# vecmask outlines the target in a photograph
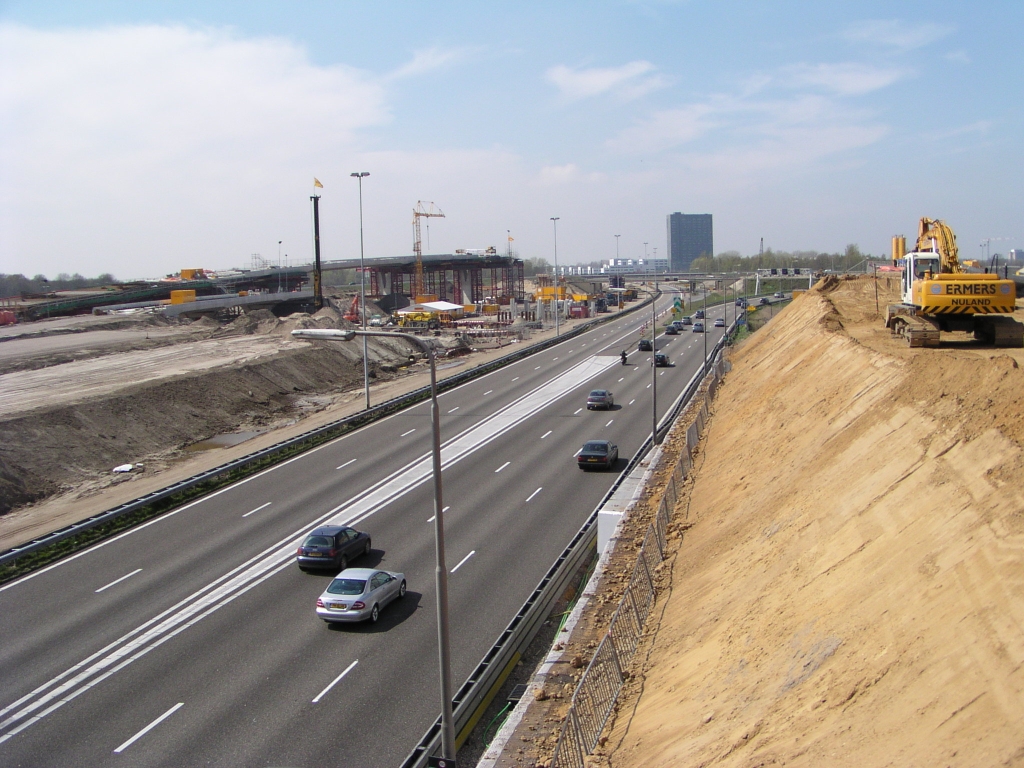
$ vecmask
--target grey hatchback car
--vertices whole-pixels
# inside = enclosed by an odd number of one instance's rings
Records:
[[[365,621],[376,622],[382,609],[391,602],[406,595],[406,582],[404,574],[364,568],[351,568],[341,572],[331,583],[316,601],[316,615],[327,623],[347,623]]]
[[[349,561],[361,555],[368,554],[371,550],[371,540],[369,535],[345,526],[320,526],[309,533],[298,548],[296,558],[299,568],[303,570],[314,568],[320,569],[330,568],[341,571],[345,569]]]

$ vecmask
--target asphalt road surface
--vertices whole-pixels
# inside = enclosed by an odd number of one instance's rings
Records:
[[[436,640],[429,403],[423,403],[318,448],[0,589],[0,766],[395,766],[403,760],[440,712]],[[620,470],[651,432],[651,352],[636,352],[641,327],[652,315],[643,309],[445,393],[440,397],[446,540],[451,612],[453,684],[461,685],[608,489],[615,473],[579,472],[574,456],[586,439],[611,439],[620,446]],[[410,592],[384,610],[378,624],[330,627],[315,617],[315,601],[332,576],[301,573],[293,561],[298,542],[308,530],[329,521],[349,524],[372,535],[374,551],[351,564],[405,572]],[[703,361],[705,337],[688,331],[657,340],[674,365],[656,369],[658,410],[664,413]],[[611,411],[586,411],[586,396],[593,387],[613,390],[617,406]],[[709,311],[708,350],[725,329],[710,327],[720,308]],[[667,312],[673,293],[665,293],[658,306]],[[630,351],[626,367],[617,357],[623,349]]]

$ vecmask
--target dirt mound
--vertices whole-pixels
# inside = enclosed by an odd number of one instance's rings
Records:
[[[908,349],[881,328],[872,280],[837,281],[797,300],[736,352],[696,465],[692,491],[676,512],[691,527],[673,559],[671,589],[660,601],[654,636],[638,656],[647,660],[620,706],[600,763],[618,768],[693,765],[1019,765],[1024,759],[1019,719],[1024,708],[1024,496],[1021,351],[954,343],[937,350]]]

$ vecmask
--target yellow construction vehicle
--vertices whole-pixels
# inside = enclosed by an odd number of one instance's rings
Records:
[[[901,282],[901,303],[887,306],[886,325],[895,334],[903,336],[910,346],[939,347],[940,332],[972,332],[975,338],[1000,347],[1024,347],[1024,325],[1009,316],[1015,311],[1016,290],[1014,281],[999,278],[997,273],[965,273],[959,263],[955,234],[943,221],[921,218],[915,250],[907,254],[904,236],[893,237],[893,266],[903,266]]]

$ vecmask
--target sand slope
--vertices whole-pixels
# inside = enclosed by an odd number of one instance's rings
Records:
[[[732,356],[734,367],[720,390],[690,497],[679,508],[692,526],[674,557],[672,582],[641,679],[622,702],[598,764],[631,767],[727,765],[908,766],[1024,764],[1024,440],[1022,351],[949,346],[939,350],[909,350],[890,339],[876,318],[872,283],[864,279],[802,296]]]

